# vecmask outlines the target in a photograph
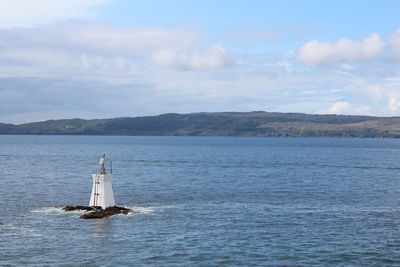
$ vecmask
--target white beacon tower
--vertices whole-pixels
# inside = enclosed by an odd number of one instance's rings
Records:
[[[107,175],[106,169],[104,165],[105,161],[105,154],[103,154],[99,161],[100,168],[94,171],[92,175],[93,181],[92,194],[91,194],[89,206],[94,207],[100,207],[105,210],[107,207],[111,207],[115,206],[115,202],[113,193],[112,184],[112,172],[111,161],[110,166],[111,173]]]

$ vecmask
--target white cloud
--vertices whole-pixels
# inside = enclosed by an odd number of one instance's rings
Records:
[[[229,65],[231,61],[228,55],[227,51],[223,46],[218,44],[213,44],[210,48],[196,53],[192,53],[184,52],[168,49],[162,49],[156,52],[152,56],[152,61],[158,65],[166,67],[172,67],[177,69],[198,70],[203,70],[220,68]]]
[[[111,2],[111,0],[0,0],[0,28],[28,27],[55,22],[73,18],[81,18],[94,16],[90,9],[93,7]]]
[[[114,72],[126,72],[130,70],[131,69],[131,65],[130,61],[124,58],[119,56],[115,57],[91,56],[88,56],[87,54],[82,54],[80,58],[80,65],[83,69],[84,70],[89,72],[94,71],[106,71],[111,73]]]
[[[327,111],[328,114],[347,114],[351,111],[352,107],[350,103],[348,102],[336,102],[331,105]]]
[[[400,108],[400,100],[399,96],[393,96],[393,95],[388,97],[388,107],[391,111],[395,111],[394,112],[399,110]]]
[[[0,45],[2,49],[0,56],[0,65],[16,66],[29,66],[38,69],[52,69],[56,72],[58,67],[64,70],[80,67],[84,70],[116,70],[122,71],[129,70],[133,62],[152,62],[158,65],[174,68],[199,70],[220,68],[230,63],[230,58],[225,48],[220,45],[214,45],[207,49],[202,48],[200,44],[204,39],[203,33],[193,28],[133,28],[119,29],[119,28],[81,23],[69,23],[29,29],[0,30]]]
[[[79,118],[92,119],[103,118],[107,118],[109,115],[99,112],[99,113],[82,110],[72,110],[64,110],[38,111],[16,113],[9,115],[0,115],[0,122],[4,123],[8,123],[19,124],[26,123],[34,121],[42,121],[52,119],[57,119],[64,118],[68,119]]]
[[[135,56],[139,56],[145,53],[153,52],[157,49],[169,48],[184,49],[190,48],[196,45],[201,38],[201,33],[195,29],[177,28],[173,29],[161,28],[135,28],[121,29],[103,26],[83,25],[78,25],[74,27],[65,28],[64,34],[60,36],[68,44],[78,46],[82,48],[88,48],[92,51],[102,53],[131,55]]]
[[[320,110],[319,113],[330,114],[351,115],[365,115],[370,114],[370,109],[368,106],[364,106],[354,107],[351,103],[343,101],[339,101],[332,104],[331,104],[329,108],[325,110]]]
[[[19,62],[23,62],[23,64],[46,64],[54,66],[60,66],[62,67],[64,63],[68,60],[69,53],[63,53],[59,50],[38,48],[28,48],[24,49],[18,48],[5,49],[0,55],[0,60],[11,60]]]
[[[385,116],[398,116],[400,111],[400,80],[396,78],[390,78],[388,79],[381,79],[373,83],[372,81],[358,79],[349,81],[349,85],[342,88],[341,94],[346,96],[346,98],[351,102],[357,103],[357,106],[354,106],[349,103],[343,102],[333,103],[328,110],[324,110],[325,112],[329,111],[333,113],[350,114],[367,114]]]
[[[296,57],[300,62],[311,65],[315,65],[332,62],[351,62],[376,59],[378,57],[383,53],[387,45],[385,41],[377,34],[371,34],[370,36],[360,41],[355,41],[343,38],[334,43],[322,42],[316,40],[310,41],[298,48]]]
[[[398,55],[399,57],[400,53],[400,29],[398,29],[390,35],[390,39],[391,45],[393,49]]]

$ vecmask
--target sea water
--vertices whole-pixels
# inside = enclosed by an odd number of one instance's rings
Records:
[[[0,266],[127,266],[148,264],[157,266],[312,265],[400,265],[400,140],[392,139],[270,138],[191,137],[46,136],[0,136]],[[62,205],[88,205],[92,183],[91,174],[103,152],[113,163],[113,187],[117,205],[129,207],[137,213],[96,220],[79,220],[80,212],[63,212],[58,207]]]

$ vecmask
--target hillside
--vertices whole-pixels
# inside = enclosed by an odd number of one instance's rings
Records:
[[[286,137],[389,137],[396,138],[400,137],[400,117],[347,116],[343,115],[313,115],[298,113],[274,113],[257,111],[255,112],[221,112],[217,113],[165,114],[154,116],[88,120],[78,119],[51,120],[40,122],[27,123],[18,125],[0,123],[0,134],[72,135],[131,135],[174,136],[249,136]]]

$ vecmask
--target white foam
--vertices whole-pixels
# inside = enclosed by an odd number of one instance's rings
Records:
[[[80,214],[85,212],[80,210],[73,211],[69,211],[67,212],[62,209],[62,207],[43,207],[33,210],[29,211],[35,213],[56,214],[60,214],[73,213]]]
[[[145,207],[133,206],[129,206],[131,207],[126,207],[132,210],[132,212],[127,213],[131,215],[140,214],[150,214],[154,213],[154,209],[153,209],[150,207]]]
[[[128,206],[127,208],[131,209],[133,211],[128,213],[128,215],[133,215],[148,214],[146,215],[156,214],[160,212],[165,209],[171,208],[174,206],[151,206],[147,207],[137,206]],[[82,210],[69,211],[65,211],[60,207],[42,207],[30,211],[30,212],[35,213],[42,213],[48,215],[53,215],[72,214],[83,214],[86,212]]]
[[[128,206],[127,208],[131,209],[133,211],[128,214],[136,215],[139,214],[155,214],[160,211],[167,208],[171,208],[173,206],[152,206],[148,207],[134,206]]]
[[[52,213],[56,212],[61,211],[61,208],[53,207],[40,207],[42,208],[35,209],[30,211],[30,212],[39,213]]]
[[[11,224],[0,224],[0,229],[9,230],[17,229],[17,227],[15,225]]]
[[[12,225],[14,224],[0,224],[0,228],[2,231],[4,236],[24,236],[39,237],[43,237],[46,235],[40,234],[36,231],[36,230],[20,226]]]

